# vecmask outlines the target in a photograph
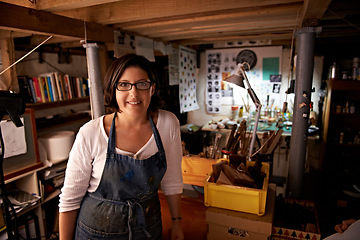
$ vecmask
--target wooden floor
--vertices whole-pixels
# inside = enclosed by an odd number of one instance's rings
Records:
[[[183,194],[182,201],[182,215],[183,213],[182,228],[183,226],[185,240],[206,240],[207,228],[206,220],[205,219],[206,207],[204,203],[203,195],[195,193],[190,195],[186,194]],[[159,196],[161,204],[162,213],[163,231],[163,239],[166,240],[170,239],[169,230],[171,226],[171,219],[165,196],[160,192]]]

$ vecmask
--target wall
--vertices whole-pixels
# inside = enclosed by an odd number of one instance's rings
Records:
[[[18,76],[25,75],[32,77],[38,76],[39,74],[51,72],[62,72],[71,76],[78,77],[82,77],[87,78],[87,65],[86,56],[78,55],[70,55],[70,60],[69,64],[64,63],[60,64],[58,62],[58,55],[53,53],[43,53],[43,58],[44,62],[39,64],[39,56],[37,52],[34,52],[28,56],[22,61],[16,65],[17,69]],[[26,52],[20,51],[16,51],[16,60],[26,54]]]
[[[190,123],[202,126],[212,120],[218,120],[228,118],[231,116],[231,107],[234,102],[237,105],[243,105],[240,95],[245,98],[247,93],[245,89],[234,89],[234,96],[222,98],[221,107],[221,112],[218,114],[211,114],[206,112],[205,96],[206,94],[206,59],[205,52],[200,52],[200,67],[197,71],[197,101],[200,109],[194,111],[188,112],[187,122]],[[289,106],[290,112],[293,110],[294,94],[284,94],[290,85],[288,82],[288,76],[290,71],[290,67],[289,63],[290,59],[290,49],[285,47],[282,51],[282,56],[281,69],[282,79],[280,93],[278,96],[279,98],[277,107],[281,109],[283,101],[287,101]],[[313,87],[315,87],[316,92],[313,93],[311,98],[314,103],[314,111],[319,112],[318,105],[318,91],[320,87],[323,67],[323,57],[315,56],[313,82]],[[265,108],[265,102],[263,102],[263,108]],[[263,96],[259,96],[259,98],[263,98]],[[253,106],[252,111],[255,109]]]

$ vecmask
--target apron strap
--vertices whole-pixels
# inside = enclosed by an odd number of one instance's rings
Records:
[[[117,113],[118,112],[114,112],[114,116],[112,122],[110,131],[108,139],[108,146],[107,151],[108,155],[110,153],[115,153],[116,140],[115,133],[115,121]]]
[[[149,119],[151,126],[154,136],[159,152],[163,153],[164,151],[163,145],[161,140],[160,135],[157,128],[156,127],[149,113]]]

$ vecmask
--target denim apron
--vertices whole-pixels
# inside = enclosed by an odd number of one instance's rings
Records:
[[[162,239],[162,227],[160,206],[160,202],[158,196],[158,187],[166,171],[166,159],[164,150],[159,133],[150,116],[149,119],[156,143],[159,151],[147,159],[141,160],[137,160],[131,157],[115,153],[115,119],[117,114],[114,114],[108,142],[107,156],[101,180],[97,189],[95,192],[86,194],[82,202],[77,221],[77,226],[75,236],[76,240],[97,239]]]

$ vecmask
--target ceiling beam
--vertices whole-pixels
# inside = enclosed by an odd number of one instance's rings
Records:
[[[233,34],[236,33],[241,33],[252,34],[257,32],[260,33],[271,31],[275,32],[280,30],[284,31],[292,31],[296,28],[294,27],[295,21],[284,24],[283,22],[280,28],[279,25],[276,21],[272,22],[267,22],[254,22],[239,24],[233,23],[235,24],[224,24],[216,26],[212,26],[200,28],[191,29],[169,29],[164,31],[152,32],[148,34],[155,38],[160,38],[166,40],[173,40],[177,38],[183,39],[184,38],[191,38],[195,36],[202,35],[217,34],[221,35],[229,33]]]
[[[325,13],[332,0],[305,0],[304,3],[302,12],[299,21],[298,25],[302,27],[313,26],[317,26],[319,25],[319,21]]]
[[[115,24],[121,22],[126,22],[142,20],[148,20],[153,18],[172,17],[191,14],[204,15],[202,16],[209,15],[208,13],[223,11],[231,11],[233,9],[268,6],[296,3],[303,3],[303,0],[264,0],[260,1],[248,0],[229,0],[224,3],[223,1],[213,0],[206,1],[196,0],[191,1],[187,0],[175,0],[171,1],[157,0],[148,1],[138,0],[132,0],[106,4],[66,11],[61,11],[56,13],[65,16],[73,16],[79,19],[104,24]]]
[[[0,2],[0,28],[8,30],[25,31],[30,31],[37,34],[44,35],[50,35],[62,37],[72,37],[78,39],[85,39],[85,24],[86,26],[86,32],[87,40],[103,42],[113,42],[113,29],[109,27],[99,24],[86,22],[79,20],[50,13],[44,11],[31,9],[11,4]]]
[[[196,28],[204,26],[225,24],[228,23],[242,23],[252,21],[270,21],[282,19],[284,23],[297,21],[296,15],[301,7],[298,3],[293,5],[265,8],[254,8],[242,10],[234,9],[231,13],[230,11],[218,13],[218,12],[208,16],[179,16],[178,19],[170,18],[160,18],[122,23],[114,25],[115,28],[119,28],[128,31],[145,33],[152,30],[157,31],[161,29],[167,29],[183,27],[184,28]]]
[[[43,10],[52,12],[56,11],[60,11],[78,8],[82,8],[86,7],[95,6],[101,4],[105,4],[120,1],[118,0],[44,0],[29,2],[31,1],[9,0],[2,0],[2,2],[4,2],[16,5],[34,9],[39,10]]]
[[[0,39],[10,39],[24,37],[31,36],[31,34],[30,33],[20,32],[16,32],[8,30],[1,30],[0,28]]]

